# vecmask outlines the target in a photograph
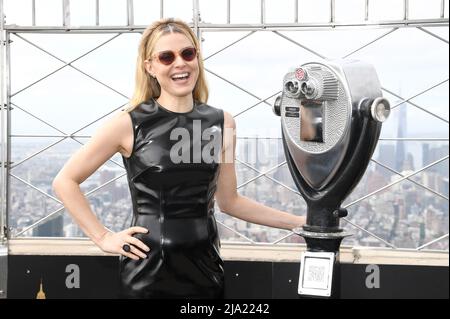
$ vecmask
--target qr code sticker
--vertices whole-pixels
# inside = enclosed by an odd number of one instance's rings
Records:
[[[314,266],[312,265],[308,268],[307,281],[311,282],[320,283],[324,283],[326,267],[320,266]]]

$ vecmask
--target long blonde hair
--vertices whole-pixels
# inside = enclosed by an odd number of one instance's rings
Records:
[[[130,111],[143,102],[148,101],[151,97],[156,98],[160,96],[161,92],[161,87],[157,80],[146,71],[144,61],[150,57],[153,53],[154,47],[158,39],[162,36],[171,33],[180,33],[185,35],[194,45],[198,52],[198,57],[199,73],[197,81],[193,91],[193,99],[203,103],[207,103],[208,97],[208,90],[204,70],[203,59],[201,55],[199,41],[189,26],[181,20],[172,18],[166,18],[154,22],[143,33],[139,46],[136,68],[135,83],[135,87],[133,95],[127,107],[126,111]]]

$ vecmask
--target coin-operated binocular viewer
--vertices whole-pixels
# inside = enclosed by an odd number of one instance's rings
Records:
[[[347,209],[340,207],[343,201],[358,183],[365,171],[376,146],[381,130],[382,122],[386,120],[390,112],[389,102],[383,98],[379,81],[373,67],[365,62],[351,60],[339,60],[320,63],[307,63],[286,74],[283,80],[283,93],[275,100],[274,113],[281,117],[282,137],[287,163],[295,183],[308,205],[306,225],[293,231],[306,239],[307,250],[302,256],[300,271],[298,293],[306,296],[339,297],[340,284],[339,273],[339,249],[342,239],[350,235],[339,227],[339,220],[347,215]]]

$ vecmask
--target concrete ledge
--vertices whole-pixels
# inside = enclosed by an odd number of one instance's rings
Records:
[[[397,249],[365,247],[354,247],[342,246],[340,253],[340,259],[342,263],[359,264],[413,265],[434,266],[449,266],[449,255],[448,251],[419,251],[411,249]],[[39,238],[29,238],[25,239],[13,239],[8,242],[8,255],[59,255],[90,256],[115,256],[103,252],[91,241],[87,239],[61,239]],[[299,262],[301,253],[306,249],[305,245],[299,244],[278,244],[274,245],[266,244],[261,244],[255,245],[238,243],[222,242],[221,255],[224,260],[243,261],[293,262]]]

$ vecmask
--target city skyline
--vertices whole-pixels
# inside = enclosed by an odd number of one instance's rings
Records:
[[[349,220],[399,247],[406,248],[415,248],[445,234],[443,230],[448,229],[448,202],[442,199],[437,199],[434,194],[408,181],[404,181],[388,189],[349,208]],[[239,193],[271,207],[302,215],[306,215],[306,205],[303,199],[286,187],[296,190],[286,164],[267,175],[282,183],[285,187],[266,177],[261,177],[239,189]],[[125,175],[88,198],[92,209],[108,227],[115,231],[123,230],[131,221],[132,207]],[[10,224],[15,234],[60,206],[15,178],[11,176]],[[46,155],[46,160],[25,161],[10,173],[21,178],[49,194],[54,196],[51,186],[52,178],[71,154],[52,152]],[[257,242],[273,242],[289,233],[286,231],[252,224],[232,218],[223,213],[216,206],[216,216],[217,220]],[[390,171],[372,162],[360,183],[346,201],[344,205],[388,184],[398,178]],[[23,235],[34,236],[58,236],[64,232],[64,237],[80,237],[84,236],[78,227],[74,223],[68,213],[64,211],[54,222],[46,223],[54,225],[41,226]],[[414,181],[422,184],[448,197],[448,165],[439,164],[414,177]],[[108,164],[99,170],[81,185],[83,192],[87,192],[125,172],[114,164]],[[354,232],[355,236],[345,240],[343,244],[367,246],[384,246],[382,242],[376,241],[365,232],[343,222],[347,229]],[[237,167],[238,186],[260,174],[238,160]],[[425,166],[448,151],[448,146],[435,147],[428,143],[423,143],[423,150],[430,158],[421,165]],[[265,171],[284,161],[284,156],[263,161],[254,165],[258,171]],[[220,225],[219,229],[222,240],[245,241],[242,237]],[[271,150],[283,148],[279,140],[260,140],[261,145]],[[248,140],[243,140],[238,144],[237,158],[246,158],[245,152],[249,150]],[[396,156],[392,149],[389,153],[381,151],[381,154],[391,154],[383,159],[394,164]],[[303,242],[295,234],[282,242]],[[448,250],[448,240],[443,240],[437,247]],[[15,154],[20,158],[20,151],[16,150]]]

